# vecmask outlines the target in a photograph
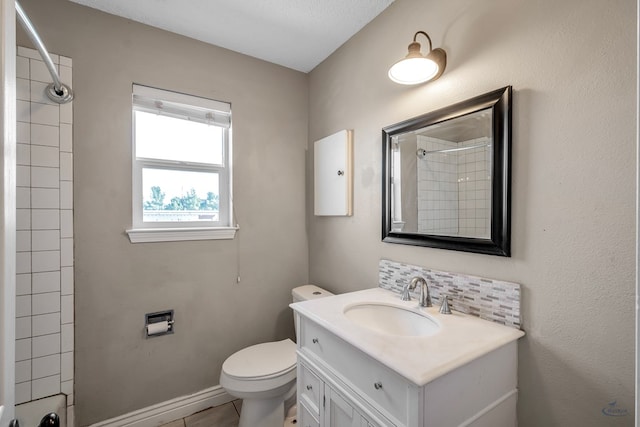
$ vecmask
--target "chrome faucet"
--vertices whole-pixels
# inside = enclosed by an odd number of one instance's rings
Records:
[[[411,282],[414,284],[414,288],[420,282],[420,290],[419,305],[422,307],[432,307],[432,303],[428,285],[426,280],[421,277],[414,277]]]
[[[405,284],[401,297],[401,300],[406,301],[411,301],[410,292],[415,289],[418,283],[420,284],[420,290],[419,305],[422,307],[432,307],[432,303],[428,285],[425,279],[421,277],[417,276],[412,279],[409,283]]]

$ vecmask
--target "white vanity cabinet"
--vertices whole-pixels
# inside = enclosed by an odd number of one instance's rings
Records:
[[[426,427],[472,426],[477,427],[516,427],[517,369],[517,341],[511,341],[422,385],[418,385],[405,378],[392,369],[298,312],[298,404],[299,422],[302,427],[383,427],[389,426]]]
[[[312,368],[305,362],[301,361],[298,365],[298,422],[303,427],[335,426],[354,427],[379,427],[390,424],[376,422],[362,413],[358,403],[333,388],[330,383],[322,380],[312,372]]]

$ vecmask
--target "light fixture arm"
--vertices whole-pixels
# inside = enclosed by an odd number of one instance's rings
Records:
[[[417,36],[420,34],[424,35],[427,39],[429,43],[429,52],[433,51],[432,50],[432,42],[429,36],[426,32],[422,31],[418,31],[414,34],[413,41],[414,43],[417,42]]]

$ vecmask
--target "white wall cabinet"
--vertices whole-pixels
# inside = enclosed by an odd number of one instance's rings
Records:
[[[314,142],[314,215],[319,216],[352,216],[353,160],[353,132],[349,130],[343,130]]]
[[[485,427],[513,427],[517,426],[516,415],[517,343],[514,341],[476,359],[422,386],[413,383],[306,317],[295,314],[299,316],[298,339],[298,391],[299,421],[303,427],[448,427],[462,426]]]

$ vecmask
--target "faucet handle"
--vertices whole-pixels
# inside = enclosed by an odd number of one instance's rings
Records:
[[[441,307],[440,306],[439,312],[442,314],[452,314],[448,302],[448,297],[447,295],[443,295]]]
[[[404,301],[411,301],[411,297],[409,292],[409,288],[406,284],[403,288],[403,290],[401,296],[401,300]]]
[[[404,285],[403,290],[401,296],[401,300],[404,301],[411,301],[410,291],[414,289],[415,289],[416,284],[412,282],[409,282]]]

